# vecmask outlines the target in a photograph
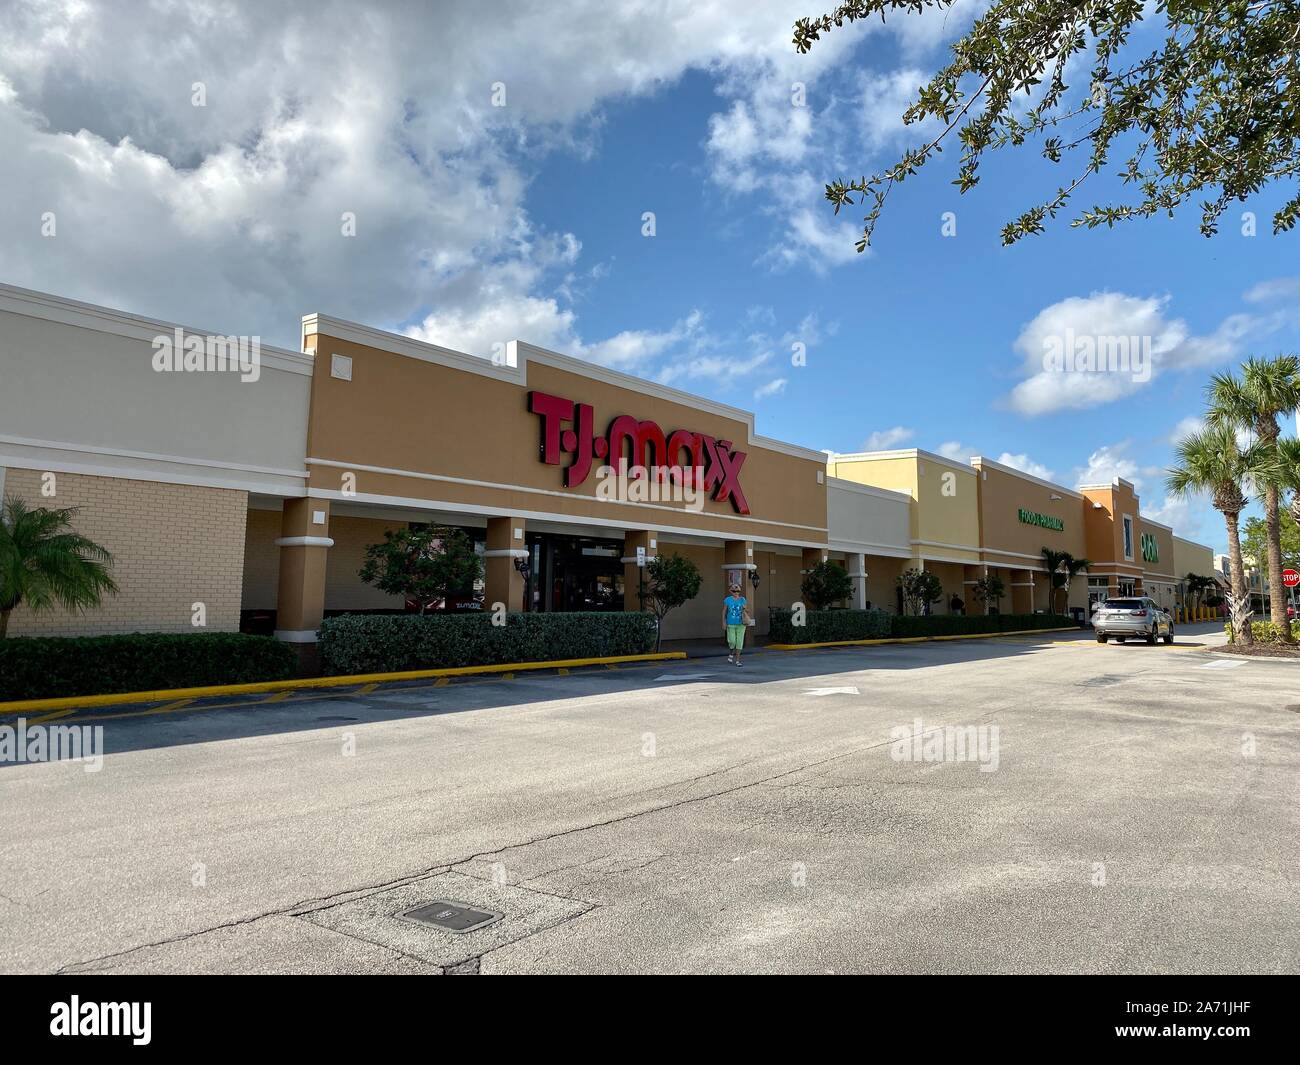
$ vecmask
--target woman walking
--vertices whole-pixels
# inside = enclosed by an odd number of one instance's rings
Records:
[[[741,667],[741,655],[743,647],[746,627],[750,621],[747,600],[741,593],[741,589],[739,583],[731,583],[730,594],[724,601],[723,621],[729,649],[728,662]]]

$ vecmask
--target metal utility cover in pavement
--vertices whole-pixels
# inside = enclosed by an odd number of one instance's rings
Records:
[[[402,919],[433,926],[441,930],[454,933],[466,933],[489,925],[503,918],[503,913],[474,908],[464,903],[447,900],[436,900],[399,914]]]

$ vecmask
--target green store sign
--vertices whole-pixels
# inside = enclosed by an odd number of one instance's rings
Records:
[[[1055,531],[1063,531],[1064,526],[1063,519],[1031,511],[1021,507],[1018,511],[1018,516],[1021,523],[1037,526]]]
[[[1141,554],[1144,561],[1152,563],[1158,562],[1159,558],[1158,553],[1158,542],[1154,534],[1148,533],[1143,533],[1140,538],[1140,544]]]

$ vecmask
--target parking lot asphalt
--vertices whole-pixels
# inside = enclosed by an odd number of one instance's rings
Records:
[[[718,658],[284,696],[72,712],[45,723],[103,728],[103,765],[69,762],[0,766],[6,825],[0,845],[0,967],[7,971],[222,972],[1293,972],[1300,954],[1300,921],[1294,914],[1300,832],[1293,810],[1300,757],[1300,663],[1247,661],[1213,653],[1222,633],[1205,626],[1181,632],[1175,646],[1097,645],[1086,633],[752,655],[739,670]],[[445,898],[503,914],[496,923],[459,935],[400,919],[409,908]]]

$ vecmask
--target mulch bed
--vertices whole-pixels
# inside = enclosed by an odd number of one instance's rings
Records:
[[[1253,646],[1248,648],[1230,645],[1215,649],[1220,653],[1228,653],[1251,657],[1300,659],[1300,647],[1290,647],[1278,644],[1256,642]]]

